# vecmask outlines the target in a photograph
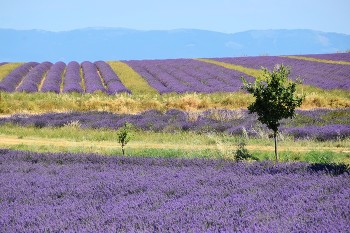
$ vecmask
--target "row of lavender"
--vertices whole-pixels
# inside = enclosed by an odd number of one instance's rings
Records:
[[[350,65],[332,64],[310,61],[303,60],[291,58],[274,56],[260,56],[258,57],[244,57],[222,58],[214,58],[213,60],[232,64],[239,65],[250,68],[259,69],[263,67],[267,68],[271,70],[275,67],[276,64],[283,64],[292,68],[291,73],[291,77],[295,79],[298,75],[303,80],[303,84],[315,86],[324,89],[337,89],[350,90]],[[332,56],[339,57],[336,55],[328,55],[330,56],[329,60]],[[329,56],[327,55],[323,55],[323,59]],[[348,59],[349,55],[344,56]]]
[[[32,62],[26,63],[15,69],[0,82],[0,90],[11,92],[17,91],[20,92],[43,92],[68,93],[73,92],[84,93],[82,92],[91,93],[98,91],[110,94],[114,94],[122,92],[130,92],[122,83],[119,78],[108,64],[102,61],[98,61],[94,63],[86,61],[80,64],[74,61],[67,64],[62,62],[58,62],[54,64],[47,62],[40,63]],[[83,77],[81,77],[80,70],[82,70]]]
[[[249,114],[247,110],[210,110],[200,113],[190,113],[177,110],[170,110],[164,113],[155,110],[151,110],[135,115],[123,115],[104,112],[89,112],[51,113],[39,115],[16,115],[6,118],[0,118],[0,125],[10,123],[25,126],[48,127],[61,127],[69,124],[73,122],[80,124],[82,128],[95,128],[97,129],[106,128],[115,130],[123,126],[125,122],[132,123],[137,129],[159,132],[192,131],[201,133],[212,132],[226,133],[232,135],[241,135],[245,133],[249,136],[257,137],[268,134],[268,129],[258,122],[256,115]],[[344,109],[329,110],[323,109],[304,111],[298,110],[296,118],[282,121],[280,129],[283,134],[293,136],[297,139],[310,138],[321,140],[333,140],[346,138],[350,136],[350,108]]]
[[[350,205],[349,198],[350,188],[349,175],[346,170],[330,174],[326,171],[332,170],[330,165],[312,165],[304,163],[274,164],[267,162],[243,163],[232,163],[216,160],[203,160],[197,159],[187,160],[175,159],[97,156],[92,154],[74,154],[68,153],[54,154],[4,150],[0,150],[0,228],[2,232],[189,232],[350,232]]]
[[[326,60],[339,61],[343,61],[350,62],[350,52],[346,53],[342,53],[324,54],[316,54],[300,55],[296,55],[299,56],[308,57],[313,58]]]
[[[234,92],[239,91],[242,83],[240,77],[245,74],[238,71],[228,69],[212,64],[205,63],[200,61],[189,59],[168,59],[166,60],[145,60],[139,61],[133,60],[124,62],[130,66],[144,78],[145,78],[150,85],[161,93],[165,93],[174,92],[178,93],[193,92],[209,93],[218,92]],[[248,81],[253,81],[253,77],[247,77]]]

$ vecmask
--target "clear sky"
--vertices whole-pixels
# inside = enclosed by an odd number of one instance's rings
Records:
[[[334,32],[350,34],[350,0],[122,0],[61,0],[57,1],[43,0],[0,0],[0,28],[27,29],[39,29],[53,31],[65,31],[73,29],[91,27],[121,27],[145,30],[170,29],[178,29],[182,28],[201,29],[231,33],[256,29],[310,29],[328,32]]]

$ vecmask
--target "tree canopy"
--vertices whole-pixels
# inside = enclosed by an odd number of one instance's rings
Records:
[[[250,93],[257,99],[248,107],[249,113],[256,113],[258,116],[258,120],[274,132],[276,161],[278,160],[277,145],[277,135],[281,119],[294,117],[296,108],[301,106],[304,96],[296,96],[296,87],[298,83],[289,79],[291,68],[283,65],[276,65],[274,69],[271,72],[265,68],[262,68],[262,76],[256,79],[254,83],[248,83],[242,76],[243,88]]]

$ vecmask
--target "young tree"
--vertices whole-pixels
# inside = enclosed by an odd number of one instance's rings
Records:
[[[278,129],[280,125],[279,120],[286,118],[293,118],[295,114],[295,108],[301,106],[304,96],[299,97],[295,94],[297,83],[292,81],[288,77],[290,73],[290,68],[283,65],[276,65],[272,72],[262,67],[263,76],[259,78],[253,83],[248,83],[242,76],[243,88],[253,95],[257,99],[248,107],[249,113],[257,113],[259,121],[267,125],[267,127],[273,131],[273,134],[275,146],[275,156],[276,162],[278,161],[277,138]]]
[[[131,131],[130,133],[131,127],[132,125],[130,123],[126,122],[123,127],[119,130],[118,135],[118,142],[121,144],[123,157],[125,154],[125,145],[130,141],[131,137]]]

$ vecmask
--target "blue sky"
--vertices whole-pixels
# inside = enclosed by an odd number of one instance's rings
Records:
[[[147,30],[190,28],[210,30],[229,33],[257,29],[311,29],[328,32],[334,32],[350,34],[350,16],[349,12],[350,6],[350,0],[230,0],[137,0],[101,0],[97,1],[85,0],[65,0],[55,1],[33,0],[11,0],[1,2],[0,28],[27,29],[39,29],[53,31],[65,31],[79,28],[94,27],[120,27]]]

